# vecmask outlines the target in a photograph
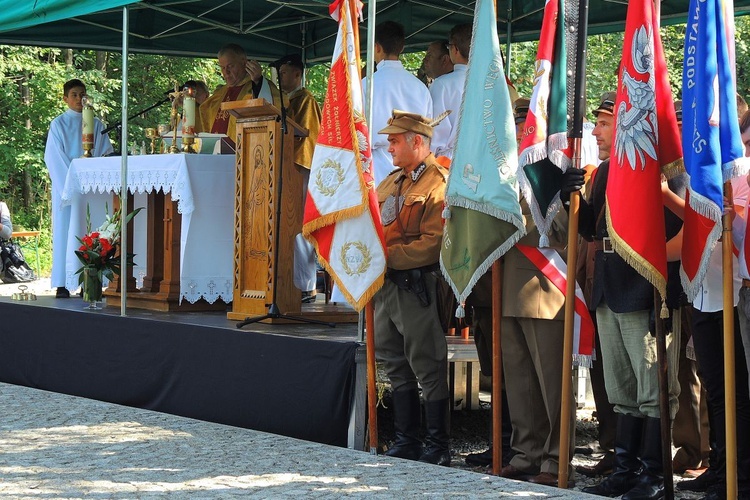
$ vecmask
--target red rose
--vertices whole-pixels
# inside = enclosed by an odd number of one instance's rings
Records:
[[[100,242],[102,251],[103,254],[107,254],[111,251],[112,247],[112,246],[109,241],[105,238],[100,238]]]

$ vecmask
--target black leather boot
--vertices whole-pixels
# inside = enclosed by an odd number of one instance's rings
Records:
[[[437,401],[425,401],[426,430],[425,443],[425,449],[418,461],[445,466],[449,466],[451,461],[450,446],[450,403],[448,398]]]
[[[700,475],[694,479],[680,482],[675,485],[678,490],[700,492],[706,492],[716,484],[725,481],[725,466],[724,461],[718,456],[719,445],[716,439],[716,424],[714,424],[714,414],[711,400],[708,400],[709,440],[709,446],[710,448],[708,460],[709,464],[707,469]]]
[[[395,434],[395,444],[386,451],[385,455],[413,460],[418,460],[422,454],[422,443],[419,438],[419,432],[421,425],[421,413],[419,393],[416,388],[395,390],[392,394]]]
[[[618,414],[616,429],[613,472],[606,479],[596,486],[582,488],[585,493],[609,497],[614,497],[624,494],[633,488],[636,484],[641,467],[641,463],[638,457],[645,418],[628,415]]]
[[[645,417],[643,433],[643,441],[640,454],[640,458],[643,468],[634,487],[622,496],[622,500],[656,500],[664,497],[664,485],[661,432],[661,418]]]

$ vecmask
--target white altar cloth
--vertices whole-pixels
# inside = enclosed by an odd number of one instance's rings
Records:
[[[180,266],[180,300],[185,299],[192,303],[202,298],[212,304],[219,298],[228,303],[232,301],[233,279],[233,248],[235,157],[231,155],[161,154],[128,157],[128,189],[135,199],[134,207],[146,207],[146,193],[161,189],[177,201],[178,211],[182,216]],[[75,237],[84,235],[86,227],[86,205],[90,207],[92,228],[97,228],[104,220],[104,202],[111,204],[112,193],[121,191],[121,157],[85,158],[74,159],[70,166],[62,196],[63,205],[71,205],[71,221],[68,235],[66,277],[68,289],[78,289],[78,276],[74,273],[81,265],[73,251],[81,245]],[[135,218],[134,234],[135,274],[136,279],[142,278],[146,268],[146,215],[145,210]]]

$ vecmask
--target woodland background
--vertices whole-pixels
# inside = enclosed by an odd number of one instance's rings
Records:
[[[86,83],[88,92],[94,99],[96,112],[108,125],[120,122],[121,68],[121,54],[78,50],[0,45],[0,200],[6,201],[12,213],[14,230],[41,230],[42,275],[48,275],[51,264],[51,185],[43,158],[49,122],[67,108],[61,97],[63,82],[77,77]],[[193,59],[134,54],[129,58],[129,112],[134,113],[161,100],[165,92],[189,79],[205,80],[211,90],[223,82],[215,59]],[[615,71],[620,58],[623,33],[589,36],[587,67],[587,93],[588,109],[592,109],[601,93],[616,88]],[[662,27],[662,36],[674,99],[681,98],[681,79],[685,25]],[[511,79],[522,96],[528,96],[531,90],[537,42],[513,43],[511,51]],[[744,97],[750,97],[750,18],[736,18],[736,49],[738,92]],[[129,122],[130,145],[140,146],[145,139],[144,129],[168,122],[169,106],[165,104]],[[307,69],[306,84],[321,104],[325,95],[329,65],[321,64]],[[417,52],[401,56],[405,66],[416,73],[425,53]],[[253,47],[245,47],[251,55]],[[116,139],[113,132],[110,136],[114,143]]]

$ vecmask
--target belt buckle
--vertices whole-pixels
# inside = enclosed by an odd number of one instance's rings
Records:
[[[603,237],[602,240],[602,251],[605,253],[614,253],[614,247],[613,249],[612,241],[610,237]]]

